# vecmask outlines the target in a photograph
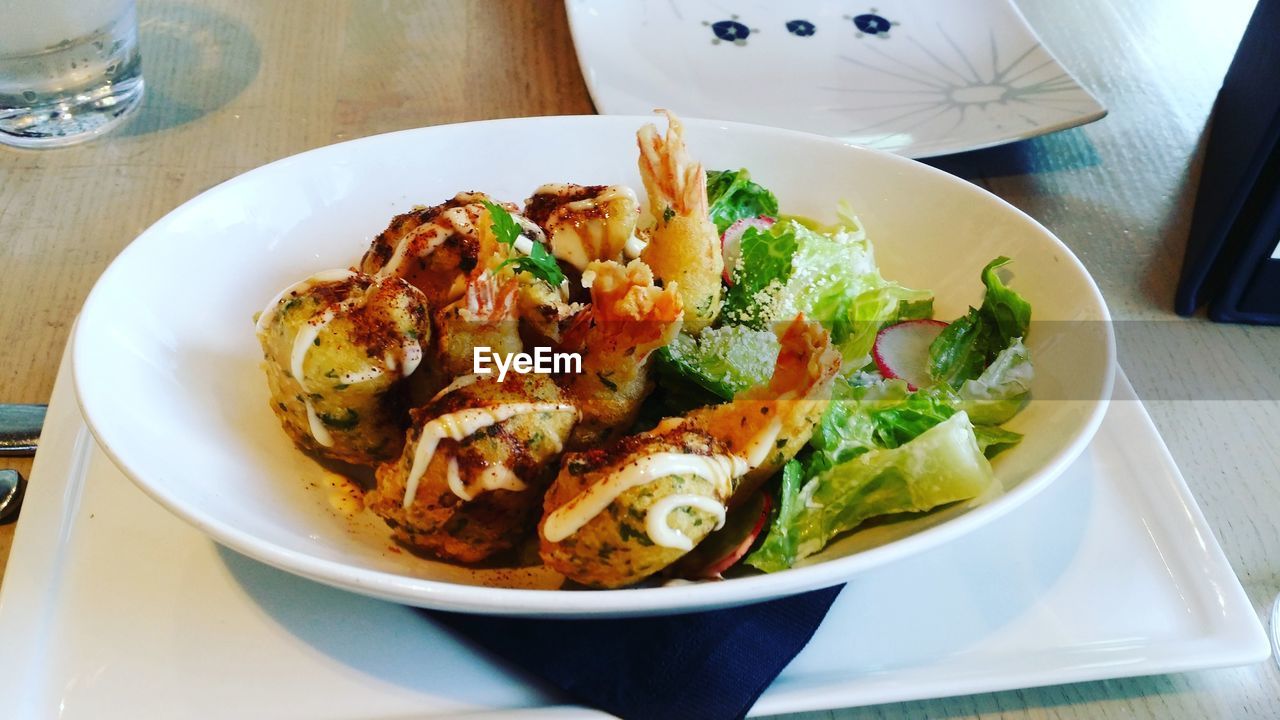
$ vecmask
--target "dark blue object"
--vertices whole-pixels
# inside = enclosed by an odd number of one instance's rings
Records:
[[[854,25],[862,32],[873,35],[883,32],[888,32],[892,24],[889,20],[879,15],[871,13],[867,13],[858,15],[852,18]]]
[[[1251,19],[1216,100],[1179,287],[1175,301],[1175,311],[1188,316],[1207,302],[1211,320],[1280,325],[1280,91],[1280,43],[1280,0],[1260,0]]]
[[[711,24],[711,29],[718,38],[724,41],[733,42],[746,39],[750,34],[750,30],[746,25],[734,20],[722,20]]]
[[[786,22],[786,27],[789,32],[795,35],[805,37],[812,36],[816,31],[816,27],[813,23],[806,20],[798,19]]]
[[[499,657],[551,683],[578,702],[627,718],[698,718],[704,720],[730,720],[744,717],[756,700],[813,635],[841,590],[840,586],[768,602],[723,610],[672,616],[595,620],[538,620],[490,617],[428,611],[423,612]]]

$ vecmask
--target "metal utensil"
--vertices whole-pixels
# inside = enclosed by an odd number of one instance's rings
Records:
[[[0,404],[0,456],[34,455],[48,406],[41,404]]]
[[[25,491],[26,483],[25,479],[18,471],[11,469],[2,469],[0,473],[0,524],[6,523],[17,517]]]

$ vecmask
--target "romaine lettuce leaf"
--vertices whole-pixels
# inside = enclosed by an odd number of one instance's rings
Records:
[[[976,440],[973,427],[965,413],[959,411],[901,446],[865,452],[812,477],[797,491],[795,487],[799,469],[792,470],[789,485],[785,469],[780,510],[762,546],[747,558],[747,563],[763,571],[772,572],[790,567],[795,561],[819,551],[836,535],[853,529],[869,518],[886,514],[927,511],[941,505],[977,497],[990,487],[995,477]]]
[[[1001,256],[990,262],[982,272],[982,281],[987,288],[981,308],[970,308],[966,315],[954,321],[935,339],[930,348],[930,374],[935,381],[958,389],[968,380],[978,378],[1002,350],[1010,346],[1015,338],[1025,338],[1029,328],[1031,307],[1025,300],[1001,281],[996,270],[1010,262],[1009,258]]]
[[[708,171],[707,176],[707,190],[710,216],[719,234],[723,235],[728,226],[740,219],[757,217],[763,215],[774,217],[778,216],[778,201],[772,192],[752,181],[746,168],[735,171]]]
[[[756,330],[740,325],[726,325],[705,329],[695,337],[681,333],[666,347],[659,349],[656,355],[661,382],[669,386],[666,378],[673,373],[711,393],[721,400],[731,400],[738,391],[768,382],[772,375],[779,349],[779,341],[773,332],[766,330]]]
[[[786,284],[792,273],[792,261],[798,245],[795,227],[802,227],[789,223],[776,223],[772,229],[762,231],[755,227],[747,228],[741,238],[741,252],[738,267],[728,269],[734,281],[726,293],[722,311],[723,322],[746,325],[756,329],[766,329],[774,319],[767,310],[774,304],[777,295]]]
[[[975,379],[966,380],[958,391],[961,406],[965,409],[976,424],[997,425],[1006,422],[1019,412],[1029,399],[1031,383],[1034,375],[1033,365],[1028,352],[1020,336],[1007,347],[999,352],[987,368]]]
[[[867,364],[877,331],[886,323],[931,316],[933,295],[926,291],[912,290],[884,279],[876,267],[873,250],[862,229],[845,208],[842,212],[843,224],[820,231],[795,220],[780,221],[765,233],[749,228],[742,238],[741,265],[733,270],[734,283],[726,294],[724,318],[759,329],[788,321],[801,312],[831,330],[833,340],[842,353],[845,367],[854,368]]]

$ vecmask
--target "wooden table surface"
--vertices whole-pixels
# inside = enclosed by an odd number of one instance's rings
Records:
[[[223,180],[275,159],[338,141],[403,128],[496,117],[593,113],[559,1],[437,0],[366,2],[335,0],[193,3],[143,0],[139,16],[148,92],[142,112],[132,123],[102,140],[65,150],[32,152],[0,148],[0,342],[0,402],[46,402],[75,314],[97,276],[129,241],[169,210]],[[1139,391],[1259,613],[1265,615],[1280,585],[1280,451],[1280,328],[1229,326],[1177,318],[1170,310],[1194,198],[1208,112],[1253,4],[1245,0],[1019,0],[1019,5],[1050,48],[1111,111],[1099,123],[1012,145],[934,162],[983,186],[1037,218],[1073,248],[1098,281],[1116,319],[1121,362]],[[833,712],[834,717],[1271,717],[1280,712],[1280,674],[1270,662],[1246,668],[1081,684]],[[9,554],[13,524],[0,527],[0,568]],[[27,460],[4,460],[0,466],[30,471]]]

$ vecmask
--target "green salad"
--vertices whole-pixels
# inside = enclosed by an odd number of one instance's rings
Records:
[[[1020,442],[1022,435],[1002,427],[1027,404],[1034,369],[1026,345],[1031,306],[1003,281],[998,271],[1011,261],[1003,256],[990,261],[975,280],[986,288],[981,305],[950,321],[933,320],[933,295],[929,290],[908,288],[880,274],[868,234],[847,205],[837,208],[838,223],[827,227],[799,217],[780,216],[777,198],[742,170],[708,173],[711,217],[724,237],[726,263],[724,305],[717,324],[694,336],[683,334],[658,353],[658,375],[668,411],[730,400],[737,391],[769,382],[779,345],[773,328],[800,313],[824,324],[844,360],[828,406],[806,449],[763,491],[773,494],[767,529],[744,562],[768,573],[787,568],[873,517],[926,511],[991,493],[995,479],[988,459]]]

